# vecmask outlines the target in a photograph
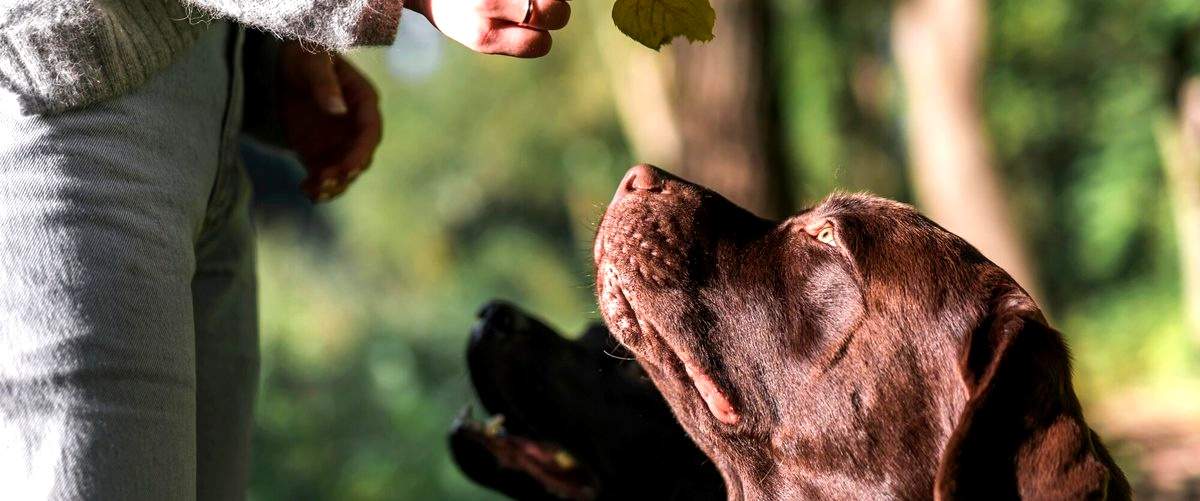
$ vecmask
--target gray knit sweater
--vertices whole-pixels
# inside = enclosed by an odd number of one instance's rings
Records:
[[[357,45],[389,44],[394,38],[403,0],[0,0],[0,85],[16,93],[24,114],[51,113],[121,95],[168,65],[185,52],[213,18],[225,18],[275,33],[280,37],[303,40],[335,50]]]

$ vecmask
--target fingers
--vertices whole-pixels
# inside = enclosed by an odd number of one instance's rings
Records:
[[[321,168],[310,170],[309,176],[304,179],[301,184],[301,189],[313,201],[319,203],[328,201],[339,196],[349,188],[370,165],[376,147],[379,143],[379,129],[377,126],[374,133],[369,132],[358,137],[350,152],[342,163]]]
[[[378,104],[378,97],[372,85],[349,63],[339,59],[335,68],[341,80],[347,98],[354,106],[354,125],[357,132],[340,166],[347,184],[355,179],[369,166],[373,153],[382,140],[382,120]]]
[[[528,58],[539,57],[548,53],[552,43],[549,31],[563,28],[570,20],[571,6],[565,0],[426,0],[422,5],[430,22],[449,37],[478,52]]]
[[[327,54],[318,53],[308,55],[300,60],[300,64],[304,66],[300,71],[299,76],[307,81],[314,100],[323,111],[335,115],[341,115],[348,112],[348,108],[339,79],[334,67],[334,56]]]
[[[552,44],[552,37],[547,31],[535,29],[504,21],[491,21],[491,27],[483,31],[474,49],[487,54],[497,54],[525,58],[534,58],[544,56],[550,51]]]
[[[345,99],[350,104],[347,118],[351,121],[342,125],[354,132],[342,146],[343,150],[337,163],[310,168],[310,175],[302,184],[302,188],[314,202],[323,202],[334,198],[342,193],[369,167],[375,150],[382,140],[382,123],[377,94],[370,82],[349,63],[337,56],[333,61],[333,67]]]
[[[563,0],[482,0],[477,8],[480,16],[486,19],[510,22],[541,30],[556,30],[565,27],[569,20],[571,9],[569,3]]]
[[[343,184],[339,183],[336,179],[329,177],[322,177],[310,175],[301,182],[301,189],[307,196],[311,200],[316,203],[320,203],[328,201],[344,192],[347,187]]]
[[[533,0],[533,7],[528,20],[525,24],[528,26],[544,30],[557,30],[565,27],[568,23],[571,12],[571,8],[568,2],[561,0]]]

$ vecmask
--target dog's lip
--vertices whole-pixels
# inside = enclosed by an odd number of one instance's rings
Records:
[[[661,330],[651,321],[647,320],[646,323],[650,324],[655,336],[662,340],[678,362],[683,368],[685,374],[713,417],[722,423],[731,426],[735,426],[741,421],[741,417],[729,399],[727,395],[708,373],[699,366],[691,357],[675,347],[660,334]]]
[[[685,372],[692,381],[693,385],[700,394],[710,412],[718,421],[731,426],[737,425],[740,421],[740,415],[718,385],[704,372],[700,370],[693,364],[683,361]]]
[[[661,330],[652,319],[638,314],[620,282],[613,284],[617,298],[624,303],[624,308],[633,319],[631,328],[635,328],[642,332],[642,336],[652,335],[664,344],[675,359],[683,368],[685,374],[713,417],[722,423],[731,426],[737,425],[741,421],[741,417],[736,408],[729,399],[727,395],[705,370],[689,355],[675,346],[661,334]]]
[[[604,234],[602,229],[594,239],[593,250],[593,262],[598,264],[602,263],[604,255]]]

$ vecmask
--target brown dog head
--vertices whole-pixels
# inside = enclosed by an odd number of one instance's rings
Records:
[[[723,472],[731,498],[776,499],[825,498],[1014,498],[1128,498],[1126,480],[1086,424],[1071,385],[1068,356],[1060,334],[1048,327],[1035,302],[1011,277],[968,244],[903,204],[867,195],[836,195],[782,222],[762,220],[712,192],[648,166],[636,166],[628,172],[601,223],[595,246],[597,292],[603,316],[614,334],[640,359],[684,426]]]

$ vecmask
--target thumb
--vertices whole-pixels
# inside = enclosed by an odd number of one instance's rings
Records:
[[[307,81],[308,87],[314,100],[324,112],[334,115],[342,115],[348,112],[348,108],[339,79],[335,70],[334,55],[326,53],[307,54],[301,67],[302,78]]]

